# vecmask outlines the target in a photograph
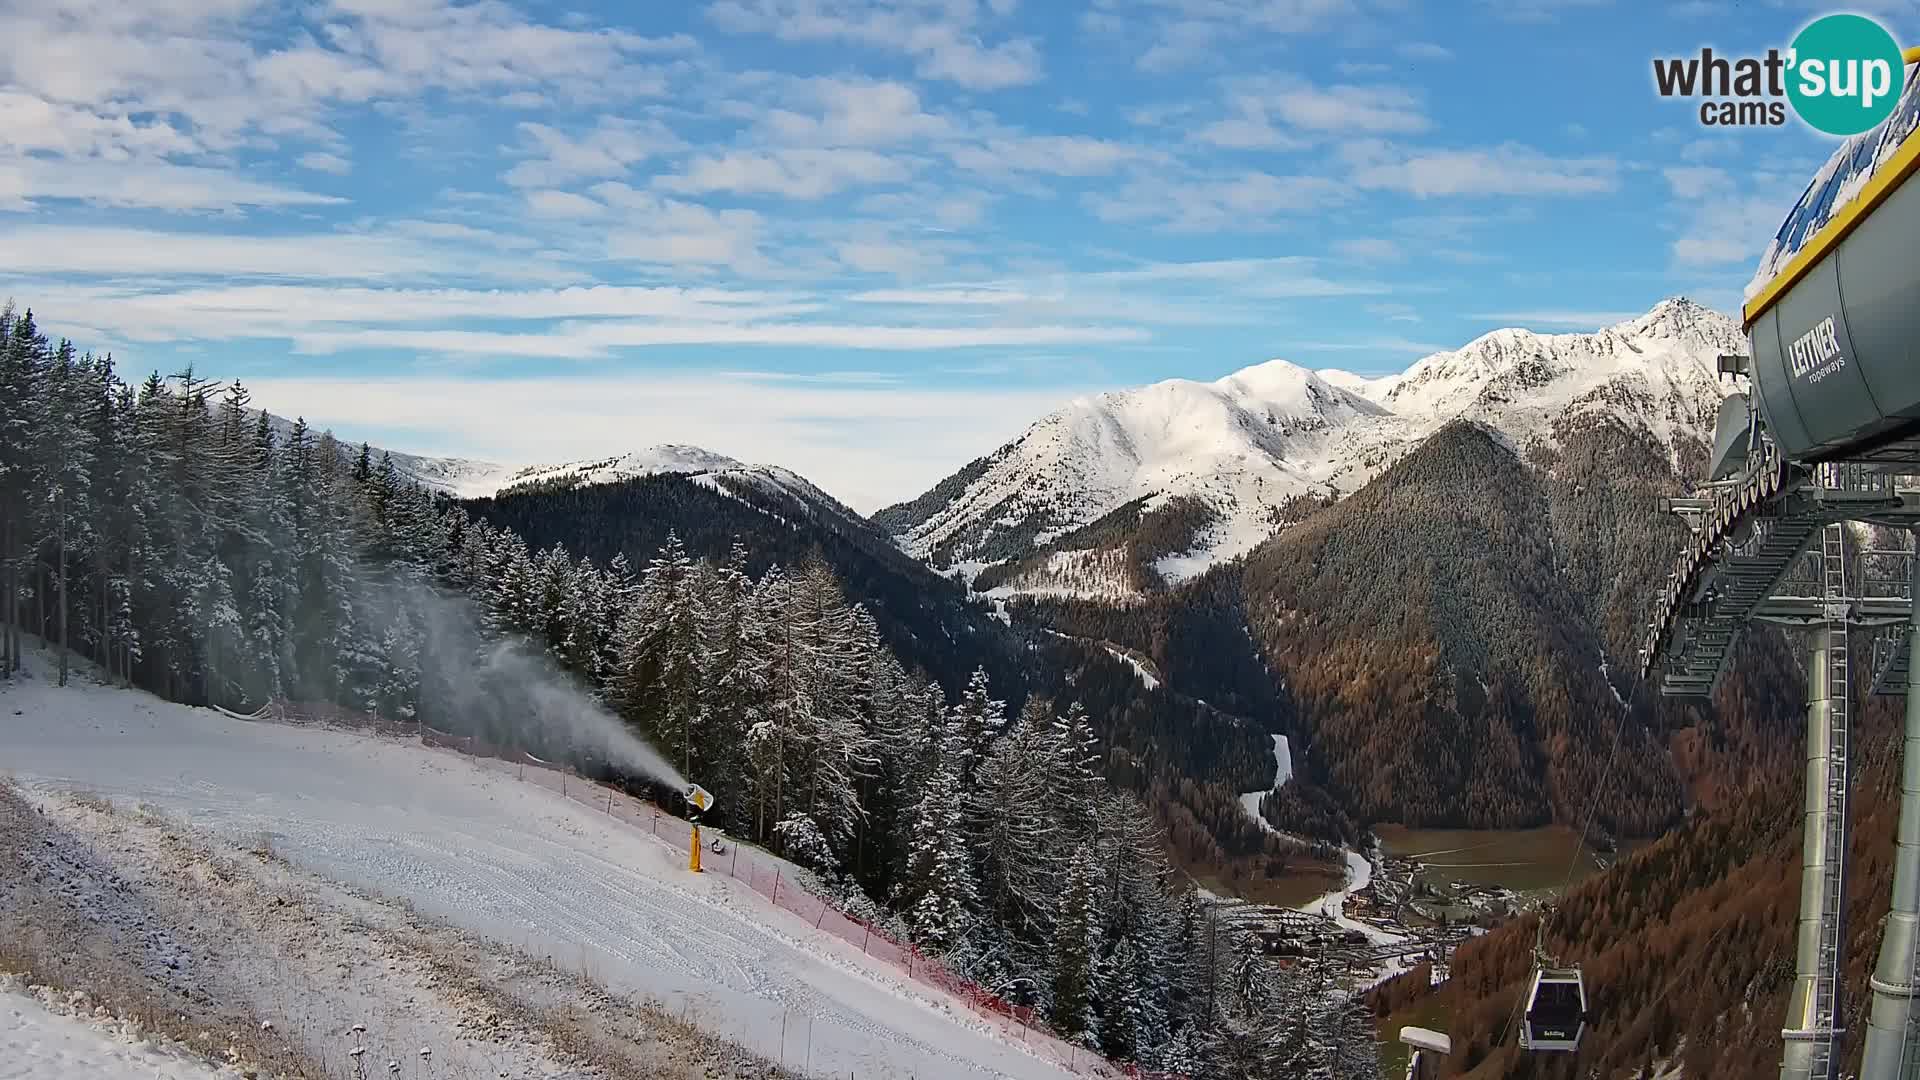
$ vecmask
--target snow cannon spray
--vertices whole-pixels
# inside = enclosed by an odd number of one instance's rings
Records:
[[[691,808],[690,818],[691,832],[689,870],[694,873],[701,873],[701,842],[699,824],[700,817],[713,803],[713,798],[709,792],[699,785],[687,783],[682,794]]]
[[[436,698],[446,702],[464,731],[547,754],[559,752],[600,760],[627,773],[648,776],[683,792],[689,785],[675,768],[622,721],[581,690],[551,659],[523,640],[488,641],[480,634],[481,618],[470,602],[417,585],[394,591],[421,631],[420,669],[422,681],[434,684]]]

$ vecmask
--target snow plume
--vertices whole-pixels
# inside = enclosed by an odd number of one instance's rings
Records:
[[[421,681],[434,686],[434,693],[422,697],[436,703],[434,716],[423,718],[426,723],[500,744],[521,747],[540,757],[567,761],[590,768],[599,764],[626,774],[643,775],[685,791],[689,783],[664,757],[579,686],[546,655],[518,636],[490,638],[482,633],[481,617],[470,600],[447,595],[422,584],[404,588],[406,608],[419,620]]]

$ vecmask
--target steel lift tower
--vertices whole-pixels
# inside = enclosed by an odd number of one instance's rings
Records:
[[[1902,101],[1884,126],[1847,141],[1815,179],[1778,233],[1768,275],[1743,311],[1751,355],[1721,357],[1721,372],[1741,388],[1722,404],[1705,488],[1667,507],[1687,519],[1692,535],[1656,601],[1641,658],[1641,676],[1669,696],[1710,697],[1749,625],[1783,625],[1803,636],[1808,691],[1802,888],[1794,985],[1785,1026],[1781,1080],[1833,1080],[1840,1075],[1848,1015],[1843,997],[1848,808],[1853,750],[1850,725],[1857,659],[1867,661],[1872,692],[1907,695],[1902,790],[1892,902],[1875,971],[1860,1080],[1920,1080],[1920,767],[1920,694],[1908,694],[1908,672],[1920,669],[1920,633],[1916,633],[1914,530],[1920,529],[1920,183],[1906,183],[1920,167],[1920,73],[1910,69]]]

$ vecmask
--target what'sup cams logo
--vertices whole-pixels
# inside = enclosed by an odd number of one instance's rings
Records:
[[[1900,44],[1879,22],[1857,14],[1830,14],[1802,28],[1787,50],[1769,49],[1764,56],[1727,57],[1704,47],[1698,56],[1654,59],[1654,80],[1660,96],[1700,99],[1699,116],[1702,125],[1724,127],[1779,126],[1786,123],[1789,107],[1808,125],[1831,136],[1851,136],[1871,129],[1890,116],[1904,88],[1905,72]]]

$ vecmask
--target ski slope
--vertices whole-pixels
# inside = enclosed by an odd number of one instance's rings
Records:
[[[91,684],[60,689],[32,680],[0,692],[0,764],[26,788],[86,790],[131,803],[146,803],[241,843],[266,834],[279,855],[326,878],[410,903],[419,912],[587,973],[613,990],[652,996],[712,1032],[809,1074],[858,1078],[1001,1077],[1048,1080],[1070,1074],[1027,1053],[938,990],[917,983],[764,900],[739,880],[687,873],[682,855],[661,842],[530,783],[521,783],[451,752],[342,732],[241,721]]]

